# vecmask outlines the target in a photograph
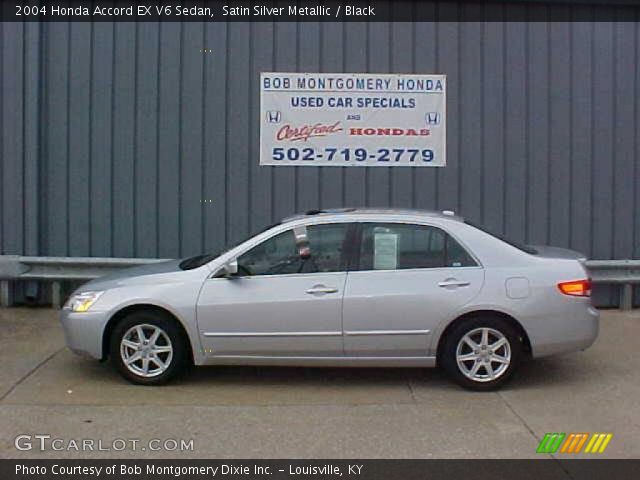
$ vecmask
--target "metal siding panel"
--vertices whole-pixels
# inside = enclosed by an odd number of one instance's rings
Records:
[[[90,23],[70,22],[69,115],[69,199],[69,228],[71,233],[69,237],[69,256],[85,256],[89,254],[90,247],[89,230],[90,218],[89,203],[91,183],[87,177],[90,164],[90,146],[89,142],[91,125],[90,118],[91,38],[92,32]]]
[[[5,110],[4,106],[6,94],[4,88],[5,82],[4,75],[0,75],[0,152],[3,156],[0,159],[0,186],[4,192],[5,181],[4,174],[4,161],[1,160],[4,158],[4,143],[5,127],[6,123],[4,114]],[[0,254],[5,254],[4,239],[5,238],[4,231],[5,204],[4,195],[0,194]],[[5,40],[5,22],[0,22],[0,64],[3,64],[4,60],[4,53],[6,49],[6,44],[10,40]]]
[[[204,162],[203,179],[203,197],[212,201],[203,208],[204,216],[204,250],[213,252],[220,251],[227,245],[228,239],[225,222],[227,206],[227,160],[226,129],[228,106],[226,99],[227,73],[228,56],[227,52],[228,36],[228,23],[205,23],[205,48],[212,48],[214,53],[205,56],[204,80],[204,123],[203,127],[205,132],[203,151]]]
[[[570,247],[590,256],[590,217],[592,213],[591,194],[591,181],[592,129],[593,124],[592,111],[593,79],[592,60],[592,41],[593,25],[589,22],[579,21],[571,24],[572,75],[571,150],[571,183],[569,200],[571,205],[570,224]],[[584,19],[584,12],[577,12],[581,15],[574,19]]]
[[[158,90],[159,68],[159,23],[139,22],[136,41],[137,49],[135,116],[135,182],[136,186],[134,202],[135,208],[134,216],[135,232],[135,255],[141,257],[158,257],[158,227],[157,222],[158,188],[158,116],[159,94]]]
[[[91,97],[90,119],[91,123],[90,180],[91,187],[90,194],[90,212],[91,216],[90,231],[90,256],[109,256],[113,255],[111,219],[112,194],[111,187],[112,183],[113,117],[112,105],[115,93],[113,87],[113,76],[114,54],[113,45],[114,23],[95,22],[94,24],[91,48],[92,54]],[[49,164],[55,160],[49,155]]]
[[[411,73],[413,70],[414,57],[413,30],[414,26],[408,22],[393,22],[391,26],[391,71],[395,73]],[[413,176],[415,169],[410,167],[397,169],[398,168],[387,167],[385,169],[389,168],[389,174],[391,185],[391,204],[400,207],[412,208],[414,202]],[[416,124],[416,128],[421,126]]]
[[[297,64],[298,71],[305,72],[318,72],[320,61],[320,24],[316,22],[307,22],[303,23],[298,23],[298,59]],[[313,167],[296,167],[297,199],[297,211],[303,211],[318,208],[320,203],[319,186],[319,167]]]
[[[462,107],[460,122],[460,208],[463,215],[473,221],[479,222],[481,218],[482,202],[481,182],[483,169],[481,128],[483,103],[482,90],[482,23],[469,21],[462,24],[460,34],[461,38],[460,75],[461,80],[460,91],[460,100]],[[463,13],[463,18],[476,18],[482,13],[481,6],[465,6]]]
[[[390,48],[392,44],[390,41],[391,35],[391,24],[386,22],[376,22],[367,25],[368,44],[367,53],[367,62],[368,66],[367,70],[373,73],[386,73],[390,71],[390,61],[392,54]],[[391,204],[391,177],[390,168],[382,167],[375,168],[366,168],[366,194],[368,206],[387,206]]]
[[[635,35],[635,68],[634,81],[635,87],[634,110],[635,116],[634,143],[633,147],[634,153],[634,181],[634,200],[632,208],[635,213],[634,230],[633,229],[634,243],[633,258],[640,258],[640,163],[640,135],[637,133],[640,128],[640,96],[639,92],[640,86],[640,12],[636,12]],[[636,291],[640,291],[640,286]],[[639,296],[634,297],[639,299]]]
[[[638,126],[634,117],[634,102],[630,100],[637,96],[637,88],[634,67],[638,47],[635,37],[636,24],[625,21],[615,23],[614,108],[614,144],[613,167],[614,172],[613,197],[613,258],[632,258],[633,250],[634,212],[638,205],[634,206],[634,192],[637,186],[634,182],[634,168],[633,164],[634,156],[633,146]],[[625,10],[620,10],[620,18],[624,20],[629,13]]]
[[[508,11],[505,35],[505,52],[507,65],[505,89],[505,105],[506,109],[505,122],[505,189],[506,193],[505,210],[505,234],[516,241],[525,241],[525,224],[523,212],[526,208],[526,180],[527,126],[527,104],[526,100],[527,90],[526,68],[527,60],[526,40],[527,24],[523,22],[525,14],[525,7],[514,7]]]
[[[25,41],[26,49],[24,53],[25,63],[24,94],[24,215],[24,254],[29,255],[37,255],[39,251],[39,208],[40,196],[38,191],[39,183],[39,159],[41,154],[40,143],[40,77],[41,73],[40,66],[41,53],[40,48],[41,24],[28,22],[25,25]],[[0,229],[0,239],[3,237]]]
[[[438,170],[438,195],[436,205],[436,209],[446,209],[459,211],[460,144],[460,119],[463,109],[460,103],[460,32],[461,24],[454,22],[442,22],[437,24],[437,62],[439,73],[446,74],[447,78],[447,166]],[[442,3],[438,6],[440,14],[452,17],[459,14],[458,5]]]
[[[436,24],[433,22],[420,22],[415,25],[413,38],[414,46],[414,72],[420,74],[435,74],[440,73],[436,67],[436,53],[437,49],[436,40]],[[414,199],[416,208],[431,209],[436,208],[437,185],[436,180],[438,168],[419,168],[413,170],[414,182]],[[426,2],[417,4],[418,15],[423,13],[435,16],[435,5]]]
[[[47,245],[46,254],[56,256],[67,256],[69,251],[68,220],[68,156],[69,112],[68,108],[69,84],[69,23],[55,22],[48,24],[49,33],[47,95],[48,121],[48,158],[46,176],[47,228],[46,239]]]
[[[252,47],[250,85],[251,112],[249,120],[250,132],[250,204],[249,231],[255,232],[273,223],[272,197],[273,193],[272,187],[274,166],[259,166],[259,144],[261,119],[260,118],[260,73],[264,71],[272,71],[274,50],[273,40],[274,28],[273,23],[253,23],[252,28]]]
[[[180,213],[181,256],[192,256],[203,252],[202,237],[202,186],[201,177],[202,165],[203,107],[202,83],[203,73],[203,55],[210,55],[202,51],[203,23],[188,22],[183,24],[181,99],[180,132],[181,136]]]
[[[321,24],[321,34],[320,71],[325,72],[340,72],[344,71],[344,24],[336,22]],[[320,208],[340,207],[345,205],[344,196],[344,169],[335,167],[333,168],[324,168],[320,169]]]
[[[367,37],[367,30],[368,24],[363,22],[345,23],[345,49],[344,56],[346,72],[367,72],[367,50],[368,46]],[[367,168],[355,167],[348,167],[344,173],[345,189],[345,206],[365,206],[367,193],[366,176],[366,172]]]
[[[549,178],[552,165],[550,158],[549,125],[550,125],[549,100],[550,95],[548,54],[550,50],[549,41],[549,23],[541,21],[529,24],[527,41],[528,47],[527,82],[527,108],[529,113],[527,124],[527,173],[528,180],[527,184],[526,237],[529,242],[535,244],[545,244],[548,240],[550,211],[549,200]]]
[[[593,26],[593,60],[593,135],[594,133],[592,160],[592,214],[590,219],[591,257],[604,259],[612,258],[613,221],[613,192],[614,134],[613,130],[614,124],[614,49],[613,26],[610,22],[605,23],[595,22]]]
[[[273,203],[275,220],[277,221],[296,212],[296,191],[297,187],[294,167],[284,166],[273,168]],[[274,23],[275,36],[274,41],[274,63],[276,71],[285,72],[292,72],[296,71],[297,61],[297,25],[291,22],[289,23]]]
[[[181,28],[181,24],[175,23],[161,23],[160,29],[160,46],[159,123],[158,134],[159,138],[158,155],[158,251],[161,258],[179,257],[181,248],[180,244],[179,191],[180,181],[179,177],[180,143],[180,118]]]
[[[482,181],[483,200],[482,204],[481,221],[489,230],[498,233],[504,232],[505,190],[505,99],[503,94],[505,82],[505,45],[504,40],[505,24],[501,22],[487,22],[484,26],[483,49],[482,94],[484,98],[482,124],[482,153],[484,170]],[[496,7],[491,5],[491,17],[504,14],[502,6]]]
[[[570,140],[571,126],[571,43],[571,27],[569,23],[550,23],[550,55],[549,59],[550,95],[550,160],[553,164],[550,180],[550,196],[549,243],[556,246],[568,247],[570,242],[570,211],[569,196],[571,165],[571,144]],[[571,11],[567,8],[560,11],[564,15],[568,19]]]
[[[134,182],[135,174],[134,164],[135,160],[134,144],[135,134],[135,103],[136,93],[135,89],[136,59],[136,23],[130,22],[118,22],[115,28],[115,53],[114,88],[115,93],[113,109],[114,126],[113,137],[113,157],[112,200],[113,204],[112,217],[113,241],[113,250],[116,257],[133,257],[135,240],[134,236],[135,186]]]
[[[24,103],[24,61],[23,57],[24,47],[24,24],[15,22],[3,24],[3,52],[1,65],[3,73],[2,90],[3,103],[2,108],[2,172],[2,219],[3,223],[2,232],[2,254],[19,254],[23,252],[24,211],[23,202],[24,151],[23,147]]]
[[[228,233],[230,243],[234,244],[248,235],[249,195],[248,183],[249,163],[249,136],[247,126],[250,104],[248,96],[250,85],[249,77],[250,69],[250,46],[249,37],[250,31],[249,24],[243,23],[230,23],[228,51],[230,72],[233,72],[233,80],[227,85],[227,91],[229,107],[227,147],[229,156],[228,171],[229,190],[230,194],[229,201]]]

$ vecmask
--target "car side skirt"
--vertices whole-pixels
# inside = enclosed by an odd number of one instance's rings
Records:
[[[436,357],[331,357],[259,356],[246,356],[222,355],[220,356],[210,356],[203,359],[202,365],[241,365],[284,366],[325,367],[434,367],[436,364]]]

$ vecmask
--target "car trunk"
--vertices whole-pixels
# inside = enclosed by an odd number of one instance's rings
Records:
[[[586,261],[586,256],[579,252],[572,250],[564,248],[550,246],[532,245],[528,245],[526,246],[536,250],[536,255],[540,257],[546,258],[567,259],[574,259],[578,260],[583,263]]]

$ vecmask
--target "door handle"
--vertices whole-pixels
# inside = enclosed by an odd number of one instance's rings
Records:
[[[330,287],[327,287],[323,285],[316,285],[311,288],[307,289],[306,292],[308,294],[326,294],[339,292],[337,288]]]
[[[471,282],[467,281],[461,281],[454,279],[447,279],[443,281],[438,283],[438,286],[443,288],[452,287],[460,287],[469,286]]]

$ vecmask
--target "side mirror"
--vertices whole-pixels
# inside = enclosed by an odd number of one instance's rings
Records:
[[[238,273],[238,265],[237,260],[233,260],[228,262],[223,265],[218,272],[217,277],[222,277],[229,278]]]

